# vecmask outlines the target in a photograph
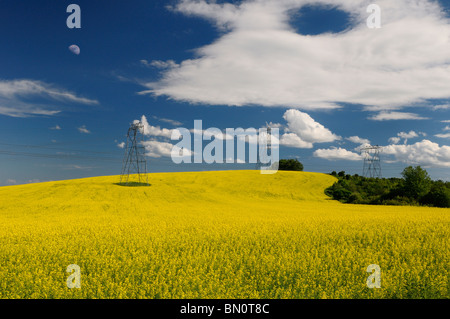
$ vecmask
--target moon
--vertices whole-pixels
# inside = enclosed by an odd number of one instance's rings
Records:
[[[77,45],[73,44],[74,45],[69,46],[69,50],[73,53],[77,55],[81,54],[80,53],[80,49]]]

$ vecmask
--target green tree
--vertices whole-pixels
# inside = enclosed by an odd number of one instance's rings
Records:
[[[290,171],[303,171],[304,168],[302,163],[300,162],[296,159],[281,159],[279,162],[279,170]]]
[[[407,196],[411,198],[418,199],[422,197],[428,193],[431,189],[432,181],[427,171],[423,169],[419,166],[415,167],[409,166],[403,170],[402,175],[404,179],[404,189]]]
[[[422,203],[427,205],[431,205],[435,207],[450,208],[450,189],[449,189],[445,186],[445,184],[435,183],[437,184],[433,185],[429,193],[423,197],[422,202]]]

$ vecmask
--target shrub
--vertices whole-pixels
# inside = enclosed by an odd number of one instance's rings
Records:
[[[300,162],[296,159],[281,159],[279,162],[279,170],[290,171],[303,171],[304,168],[302,163]]]
[[[442,185],[432,186],[432,190],[421,199],[421,203],[426,205],[430,205],[436,207],[446,208],[450,208],[450,190],[444,186]]]

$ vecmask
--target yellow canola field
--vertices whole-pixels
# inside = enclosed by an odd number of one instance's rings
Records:
[[[117,185],[118,177],[113,176],[5,187],[0,187],[0,298],[393,298],[449,298],[449,240],[450,210],[433,208],[345,205],[327,198],[323,190],[334,183],[334,177],[316,173],[280,172],[274,175],[262,175],[257,171],[222,171],[217,172],[167,173],[149,174],[150,187],[125,187]],[[371,263],[381,266],[381,288],[369,289],[365,283],[370,274],[365,270]],[[78,264],[81,270],[81,289],[67,287],[67,265]]]

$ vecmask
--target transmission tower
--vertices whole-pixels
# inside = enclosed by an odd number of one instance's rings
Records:
[[[142,143],[142,137],[144,130],[144,125],[140,122],[133,122],[128,130],[127,139],[120,180],[120,184],[125,185],[139,184],[140,185],[148,185],[147,162],[145,156],[145,149]]]
[[[259,170],[263,167],[265,167],[269,166],[271,153],[272,152],[271,135],[271,127],[266,123],[267,130],[265,134],[267,135],[266,142],[267,143],[261,143],[262,141],[261,136],[259,136],[258,141],[259,150],[258,155],[258,160],[256,165],[256,169]]]
[[[382,147],[378,146],[366,146],[361,149],[361,154],[364,157],[363,174],[364,177],[377,178],[382,178],[381,166],[380,155]]]

